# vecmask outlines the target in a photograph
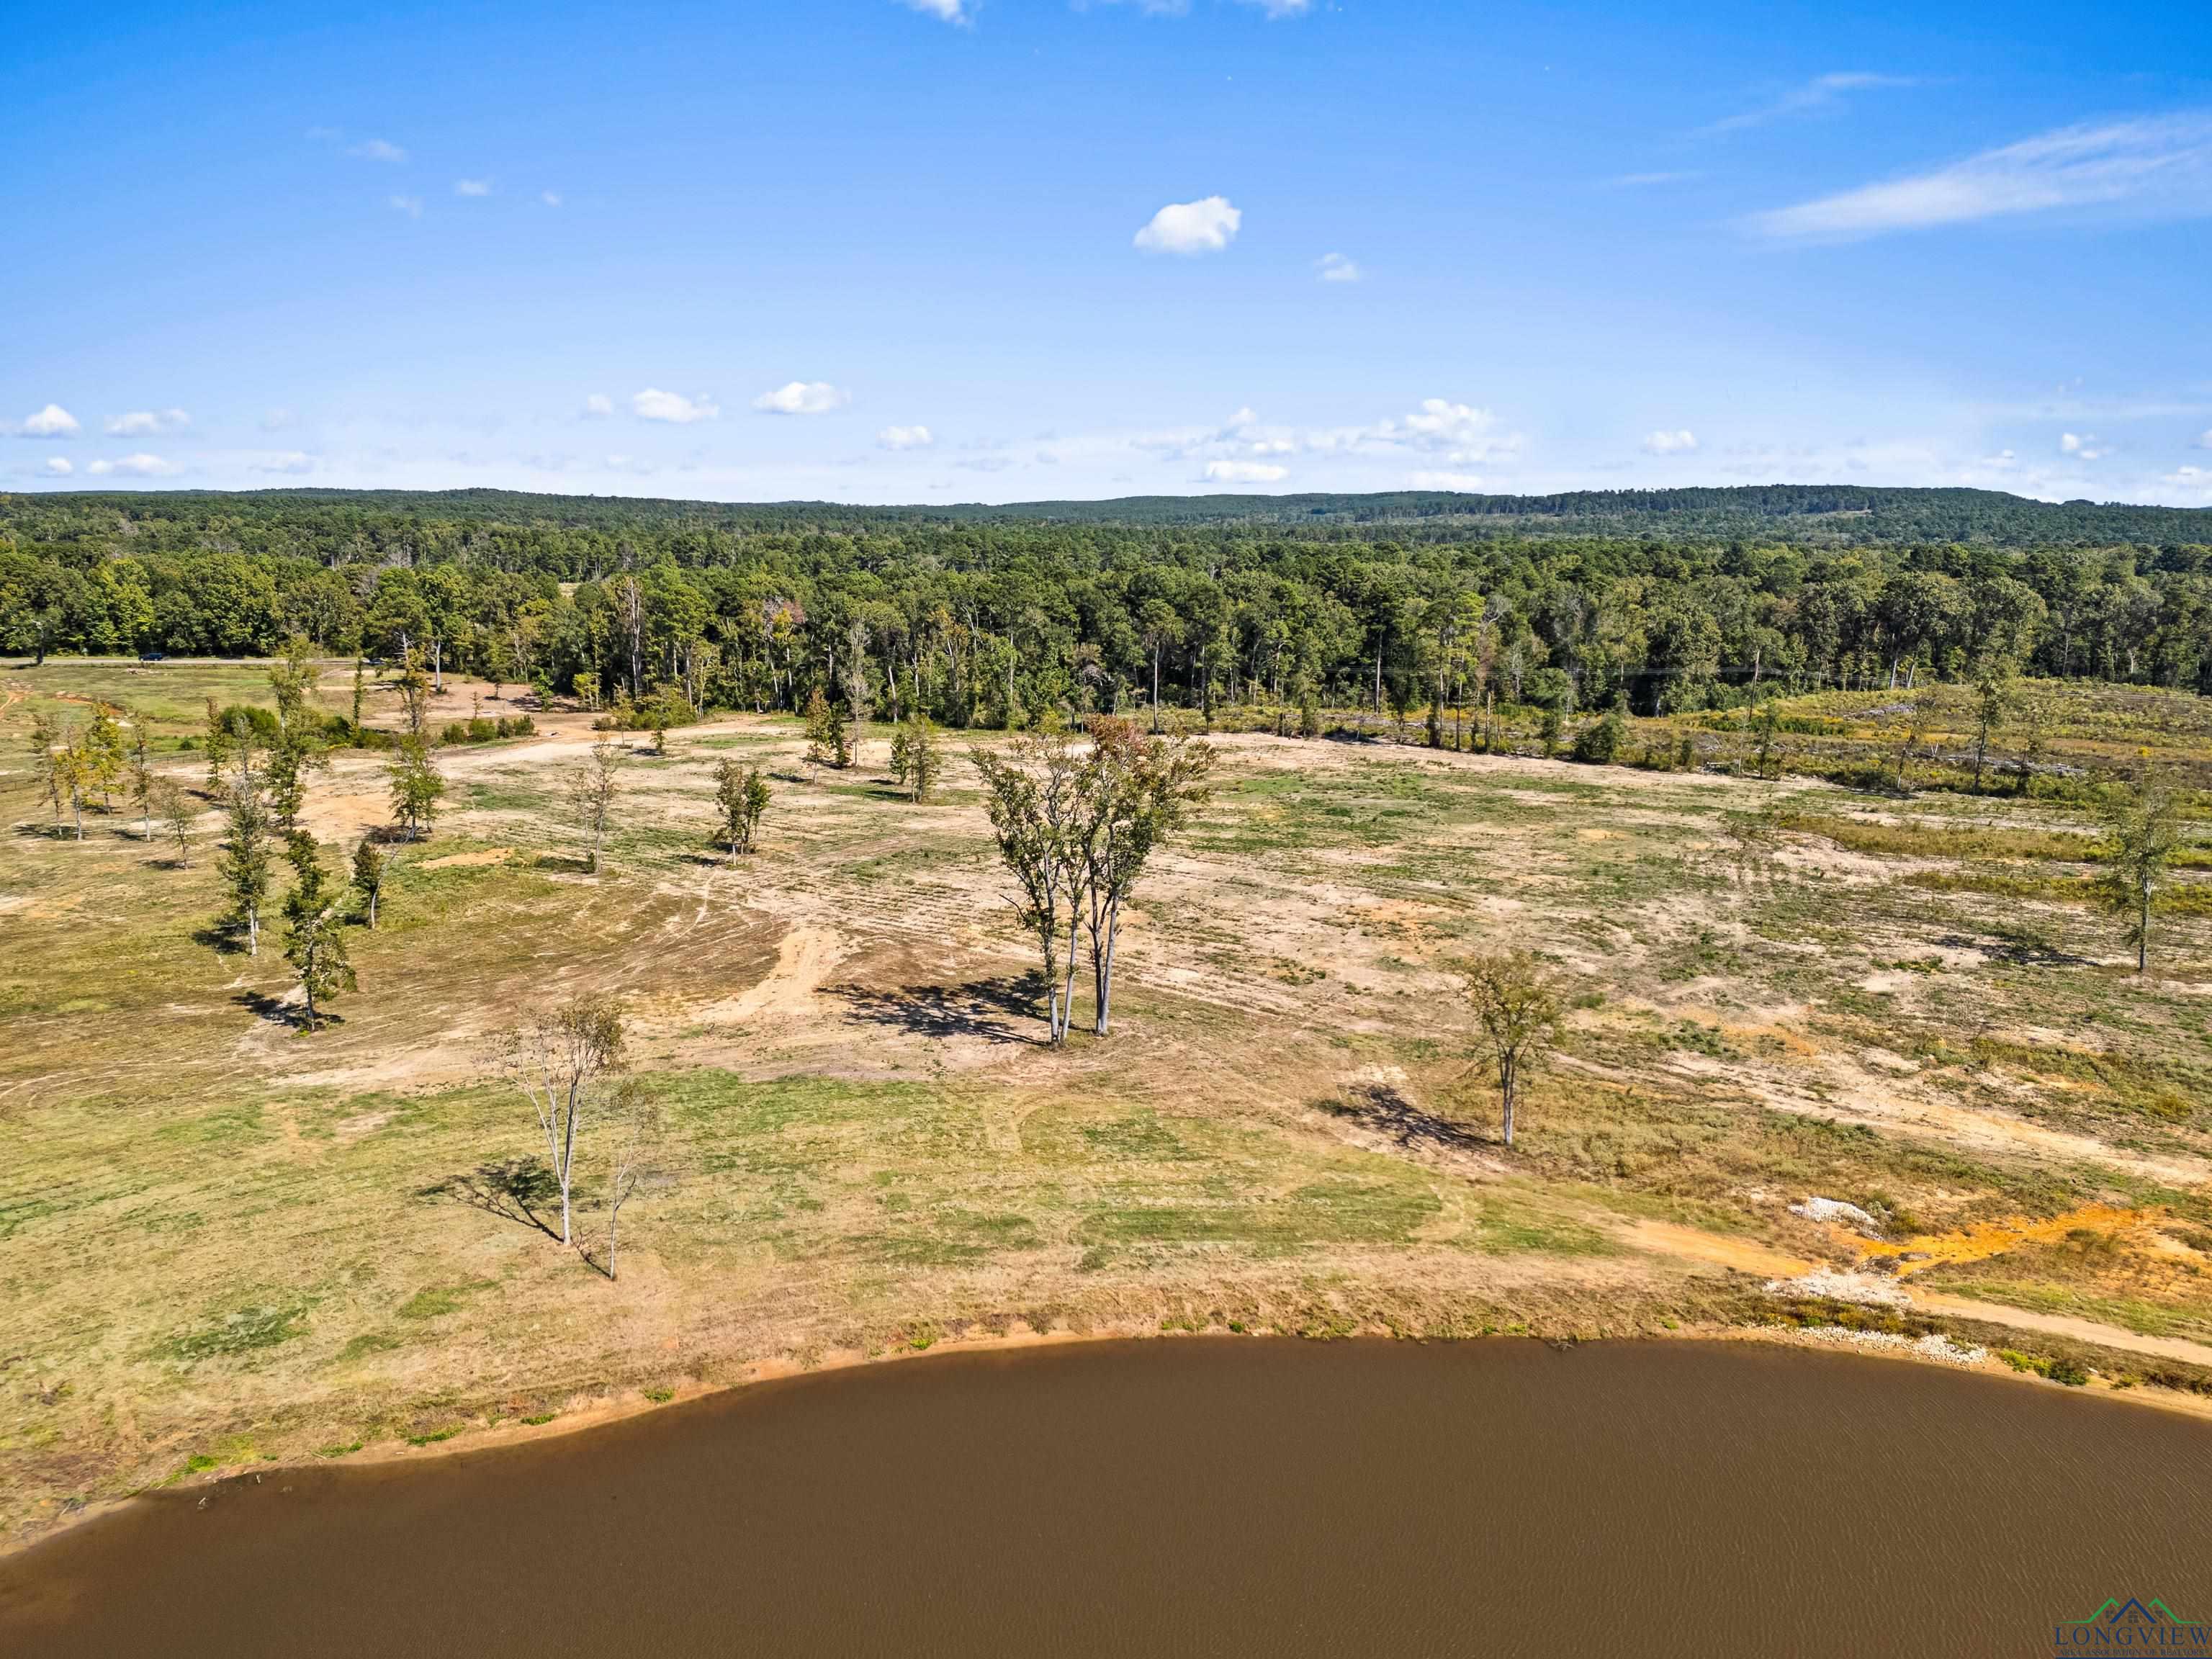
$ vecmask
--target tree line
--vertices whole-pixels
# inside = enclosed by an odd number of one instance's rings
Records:
[[[838,530],[601,510],[584,523],[376,514],[339,501],[201,497],[197,517],[166,498],[73,497],[15,516],[0,546],[0,647],[21,651],[266,656],[298,635],[319,653],[419,660],[436,684],[455,669],[585,701],[629,724],[690,718],[711,707],[805,712],[817,696],[856,718],[899,723],[915,710],[948,727],[1034,728],[1046,719],[1139,713],[1364,708],[1376,714],[1487,704],[1651,714],[1737,706],[1775,692],[1895,686],[1971,676],[1992,661],[2034,675],[2212,690],[2212,552],[2204,544],[1801,546],[1781,541],[1426,536],[1418,526],[1189,526],[1012,520],[867,521]]]

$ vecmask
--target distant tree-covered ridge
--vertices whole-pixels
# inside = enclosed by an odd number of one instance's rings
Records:
[[[2212,690],[2212,511],[2037,502],[1989,492],[1779,486],[1527,497],[1442,495],[1163,498],[983,508],[744,505],[463,492],[77,493],[0,495],[0,649],[265,655],[296,635],[325,653],[399,657],[598,701],[802,709],[815,699],[864,719],[1012,726],[1100,709],[1362,704],[1395,713],[1486,698],[1576,710],[1690,708],[1740,702],[1772,687],[1892,685],[2016,670]]]

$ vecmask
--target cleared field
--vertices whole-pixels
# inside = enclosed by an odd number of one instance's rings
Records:
[[[890,787],[880,731],[850,773],[810,775],[793,722],[741,717],[673,732],[667,757],[634,754],[604,872],[584,875],[562,787],[592,742],[588,715],[538,711],[537,738],[444,750],[448,811],[428,842],[400,848],[380,929],[351,933],[361,988],[322,1034],[297,1030],[283,959],[219,950],[213,813],[184,869],[118,805],[81,843],[49,834],[23,744],[31,712],[112,700],[149,719],[164,767],[192,781],[203,702],[270,700],[256,666],[55,663],[0,684],[0,1527],[21,1538],[82,1504],[209,1468],[379,1449],[979,1333],[1235,1328],[1306,1333],[1615,1334],[1773,1321],[1775,1265],[1851,1268],[1872,1255],[1995,1325],[2011,1309],[2164,1341],[2212,1342],[2212,882],[2186,868],[2148,980],[2084,895],[2088,821],[2065,799],[1859,794],[1832,785],[1227,733],[1214,800],[1139,892],[1110,1038],[1048,1049],[969,766],[922,807]],[[494,1078],[487,1047],[498,1029],[586,985],[625,996],[635,1065],[668,1109],[659,1176],[623,1211],[621,1279],[605,1280],[534,1224],[529,1109]],[[1527,945],[1561,966],[1577,994],[1568,1039],[1504,1152],[1450,963],[1497,945]],[[2081,765],[2156,728],[2194,755],[2197,729],[2112,690],[2069,692],[2051,757]],[[337,859],[387,815],[380,759],[345,751],[312,784],[308,820]],[[757,755],[776,777],[759,854],[731,864],[709,847],[714,760]],[[450,679],[435,720],[510,712],[486,687]],[[1814,1195],[1859,1206],[1875,1234],[1792,1212]],[[1751,858],[1731,825],[1771,807],[1778,838]],[[585,1234],[600,1227],[605,1166],[586,1162]],[[1881,721],[1880,694],[1804,716]]]

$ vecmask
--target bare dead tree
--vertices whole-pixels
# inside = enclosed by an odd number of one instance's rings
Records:
[[[554,1009],[539,1013],[529,1025],[508,1030],[498,1040],[501,1069],[526,1095],[546,1145],[550,1170],[562,1197],[561,1243],[572,1243],[572,1190],[576,1151],[588,1125],[605,1104],[623,1059],[623,1031],[619,1003],[611,997],[583,993]]]
[[[586,870],[597,873],[602,844],[611,824],[614,804],[619,791],[620,752],[611,741],[603,738],[594,744],[588,759],[573,770],[568,783],[568,799],[579,825],[590,839]]]
[[[627,1080],[611,1093],[605,1115],[609,1154],[609,1183],[606,1273],[610,1280],[617,1279],[619,1218],[623,1206],[641,1182],[650,1176],[660,1155],[663,1124],[657,1097],[633,1080]]]

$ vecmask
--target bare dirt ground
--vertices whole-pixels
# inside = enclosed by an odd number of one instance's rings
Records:
[[[2212,1127],[2198,1090],[2212,928],[2178,915],[2151,982],[2115,971],[2106,925],[2079,906],[1913,887],[1914,873],[1978,869],[1955,858],[1869,854],[1796,830],[1757,868],[1721,857],[1731,817],[1779,805],[1805,821],[1864,813],[1865,799],[1824,786],[1255,736],[1224,737],[1216,799],[1146,879],[1124,938],[1115,1035],[1049,1050],[969,767],[922,806],[890,787],[879,732],[848,773],[811,769],[790,720],[739,715],[672,732],[667,756],[628,733],[619,820],[599,874],[585,874],[565,781],[599,738],[586,713],[535,710],[536,737],[441,750],[446,806],[428,842],[397,845],[383,927],[351,930],[361,985],[330,1030],[307,1036],[282,957],[240,956],[217,934],[213,815],[182,870],[118,811],[81,845],[45,834],[16,741],[32,681],[0,719],[0,1131],[17,1150],[0,1176],[0,1522],[18,1539],[118,1491],[270,1458],[406,1453],[791,1368],[969,1340],[1172,1329],[1654,1334],[1762,1324],[1777,1315],[1766,1283],[1889,1255],[1908,1308],[2168,1365],[2212,1365]],[[654,1180],[624,1212],[618,1280],[546,1236],[528,1113],[489,1066],[499,1029],[586,987],[625,999],[633,1067],[662,1098],[669,1127]],[[1500,1146],[1455,961],[1516,945],[1557,963],[1575,1006],[1511,1151]],[[313,779],[307,818],[334,866],[390,818],[379,756],[345,752]],[[712,844],[712,766],[728,755],[767,767],[775,789],[758,854],[732,861]],[[433,724],[514,707],[452,678]],[[1878,1238],[1796,1214],[1814,1195],[1861,1206]],[[162,765],[197,778],[184,696]],[[583,1177],[586,1245],[603,1237],[598,1164]]]

